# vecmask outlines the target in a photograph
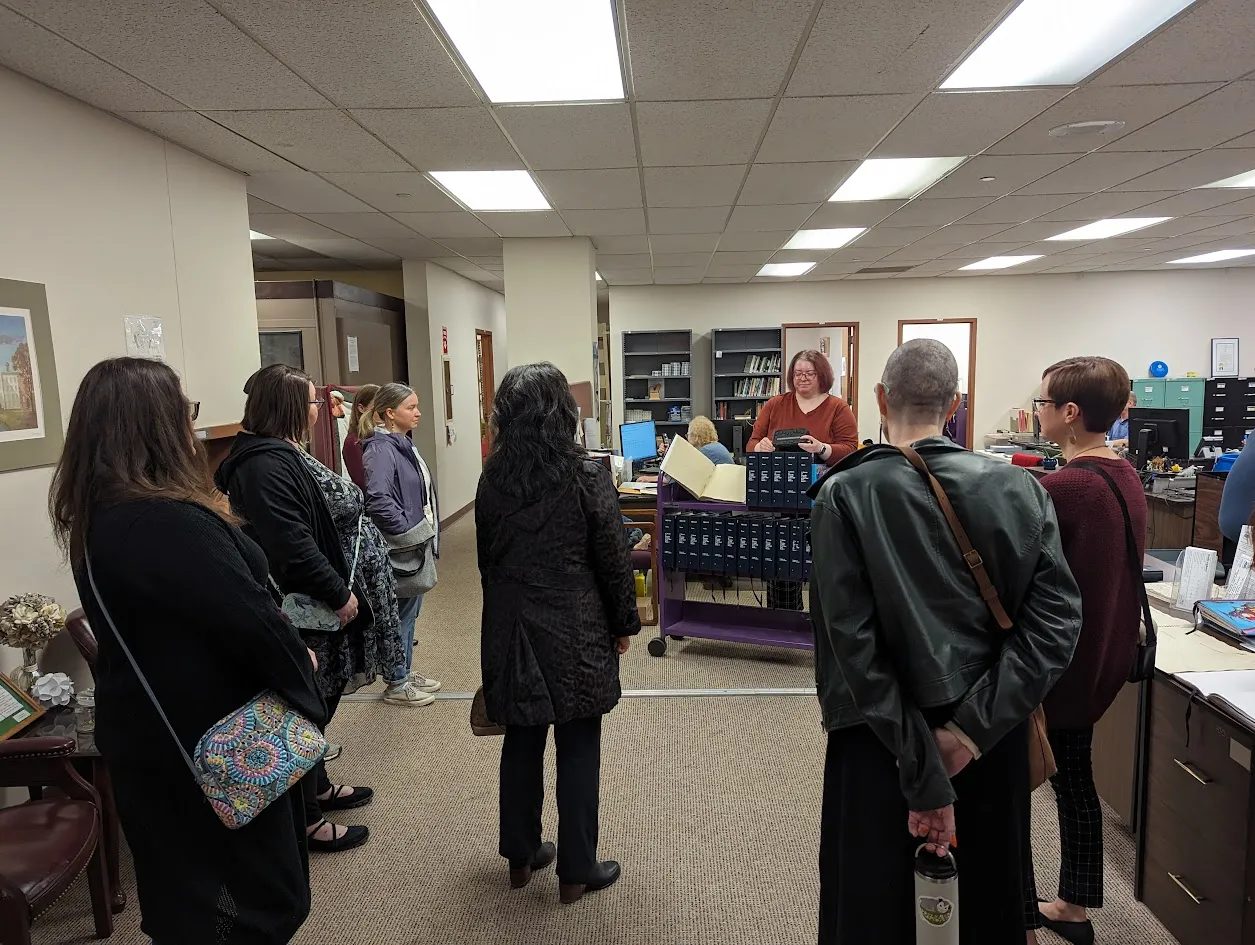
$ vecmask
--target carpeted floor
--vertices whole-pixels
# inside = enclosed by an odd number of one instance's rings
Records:
[[[312,859],[313,912],[294,942],[300,945],[479,945],[698,945],[751,942],[757,945],[804,945],[815,941],[818,886],[816,865],[823,743],[813,696],[628,698],[606,721],[603,749],[600,853],[625,865],[621,884],[570,907],[558,906],[556,878],[546,870],[525,891],[509,891],[503,862],[496,855],[496,766],[500,740],[470,735],[466,701],[442,701],[422,710],[398,709],[376,701],[343,703],[330,733],[346,750],[330,768],[334,780],[374,786],[378,799],[356,815],[374,831],[370,842],[358,851]],[[469,690],[477,684],[478,593],[471,525],[459,523],[447,533],[439,586],[426,601],[419,625],[419,668],[443,678],[448,689]],[[623,663],[625,689],[797,687],[812,684],[809,655],[692,642],[672,645],[666,658],[655,659],[635,647]],[[1174,941],[1132,896],[1132,842],[1107,812],[1107,908],[1095,915],[1099,941],[1107,945],[1171,945]],[[36,925],[36,945],[85,945],[93,940],[85,883],[81,882]],[[1039,880],[1044,895],[1050,889],[1058,848],[1053,800],[1047,787],[1035,796],[1034,827]],[[126,880],[132,899],[111,941],[123,945],[143,942],[129,866]],[[545,819],[552,836],[555,816],[550,805]]]

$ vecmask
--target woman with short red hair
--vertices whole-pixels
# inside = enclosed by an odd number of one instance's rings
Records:
[[[815,456],[815,460],[831,466],[858,448],[858,431],[857,422],[848,404],[840,397],[829,393],[834,381],[834,374],[828,359],[817,350],[803,350],[793,356],[787,374],[787,391],[774,397],[765,404],[756,421],[748,447],[753,452],[774,452],[773,435],[780,430],[804,429],[808,432],[801,442],[802,449]]]

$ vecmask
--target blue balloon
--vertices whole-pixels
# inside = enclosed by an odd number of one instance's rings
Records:
[[[1166,377],[1170,371],[1165,361],[1155,361],[1151,363],[1149,370],[1150,375],[1157,378]]]

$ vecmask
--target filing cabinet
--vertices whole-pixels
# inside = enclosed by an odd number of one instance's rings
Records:
[[[1189,451],[1193,452],[1202,436],[1204,425],[1222,425],[1230,421],[1209,419],[1206,409],[1209,382],[1202,378],[1143,378],[1132,381],[1132,389],[1137,396],[1139,408],[1180,408],[1189,410]]]
[[[1222,437],[1225,449],[1240,449],[1246,432],[1255,428],[1255,378],[1213,378],[1206,381],[1203,415],[1205,434],[1214,437]]]

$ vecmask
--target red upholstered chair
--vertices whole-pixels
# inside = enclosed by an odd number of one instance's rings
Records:
[[[77,609],[69,614],[66,624],[66,629],[73,642],[91,671],[95,674],[95,665],[98,654],[98,647],[96,639],[83,610]]]
[[[95,790],[75,772],[68,759],[76,745],[69,737],[31,737],[0,740],[0,786],[14,787],[38,784],[58,788],[66,795],[0,809],[0,940],[7,945],[29,945],[31,922],[58,901],[80,874],[87,870],[97,938],[112,935],[113,923],[104,853],[100,843],[101,831],[100,802]]]

